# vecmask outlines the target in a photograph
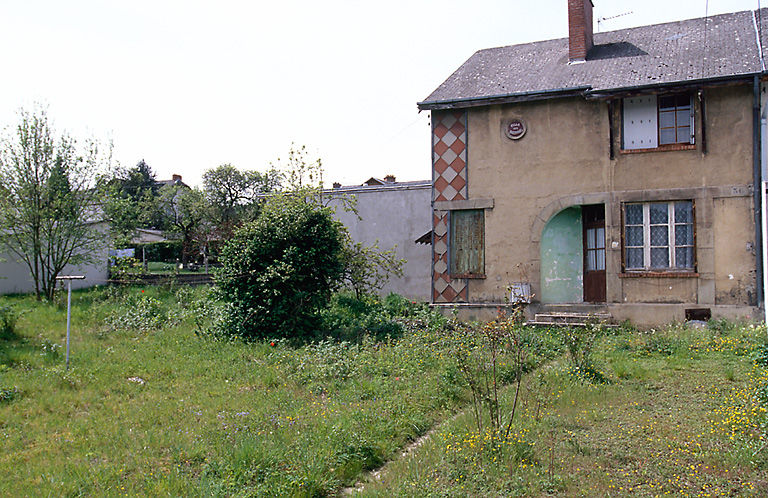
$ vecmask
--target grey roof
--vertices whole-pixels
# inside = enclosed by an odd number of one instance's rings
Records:
[[[766,18],[761,31],[768,36],[768,9],[748,11],[600,33],[594,33],[594,46],[583,63],[568,64],[568,39],[564,38],[482,50],[477,52],[419,105],[421,109],[470,106],[496,99],[534,94],[552,94],[572,92],[586,93],[698,81],[744,77],[762,72],[761,53],[755,28],[755,18]]]
[[[395,182],[385,182],[381,185],[357,185],[343,186],[330,189],[324,189],[323,192],[327,194],[342,193],[357,193],[390,190],[410,190],[427,188],[431,188],[432,183],[431,180],[419,180],[415,181]]]

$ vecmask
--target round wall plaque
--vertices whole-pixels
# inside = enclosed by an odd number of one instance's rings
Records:
[[[506,124],[505,129],[505,133],[507,137],[513,140],[517,140],[521,138],[525,135],[526,131],[526,126],[524,122],[520,119],[512,119]]]

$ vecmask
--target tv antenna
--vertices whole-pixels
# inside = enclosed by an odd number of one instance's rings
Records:
[[[600,31],[600,27],[602,22],[609,20],[613,20],[613,19],[633,14],[633,11],[629,11],[627,12],[611,16],[606,16],[598,18],[597,22],[598,28],[598,32]]]

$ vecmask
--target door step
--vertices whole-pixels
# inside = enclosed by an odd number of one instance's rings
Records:
[[[615,328],[619,326],[610,322],[612,318],[610,314],[606,312],[585,313],[577,312],[544,312],[540,313],[536,313],[533,321],[528,321],[526,325],[536,326],[585,327],[589,325],[596,324],[610,328]]]

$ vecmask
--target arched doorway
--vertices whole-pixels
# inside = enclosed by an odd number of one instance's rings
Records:
[[[604,204],[569,207],[558,212],[547,222],[542,231],[540,247],[541,281],[541,303],[550,303],[605,302],[605,211]]]

